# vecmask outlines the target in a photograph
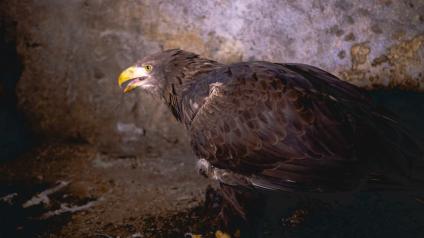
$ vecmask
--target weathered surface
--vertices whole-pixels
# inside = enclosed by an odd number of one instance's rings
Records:
[[[145,153],[136,157],[115,157],[100,153],[93,146],[73,144],[49,144],[38,147],[17,160],[0,163],[0,237],[100,237],[99,233],[105,233],[113,232],[112,237],[129,237],[136,232],[140,232],[147,237],[159,237],[154,235],[147,236],[150,232],[144,225],[138,224],[149,216],[169,216],[176,213],[183,213],[201,204],[205,197],[204,193],[208,184],[208,180],[198,176],[194,169],[194,158],[178,148],[166,151],[161,154],[155,153]],[[60,209],[79,206],[81,211],[59,213]],[[185,216],[174,220],[183,219],[190,220]],[[183,234],[190,230],[180,230]],[[126,235],[119,234],[126,231]]]
[[[210,192],[205,194],[207,179],[198,177],[192,169],[192,164],[187,162],[183,155],[173,150],[160,155],[148,154],[131,158],[118,158],[98,153],[94,146],[80,145],[54,145],[50,144],[28,153],[22,158],[0,164],[0,237],[74,238],[79,237],[99,238],[104,237],[182,238],[186,232],[202,234],[204,238],[212,238],[217,228],[215,219],[219,211],[219,197]],[[348,201],[336,204],[331,199],[323,200],[306,196],[297,203],[293,204],[292,209],[288,214],[282,214],[275,223],[270,220],[263,220],[263,237],[294,237],[299,238],[342,237],[346,238],[395,237],[422,238],[424,233],[424,194],[392,192],[358,192]],[[57,214],[47,219],[38,219],[65,207],[84,206],[88,204],[93,204],[90,208],[72,213]],[[22,206],[47,191],[49,200],[30,207]],[[290,201],[285,193],[280,195],[277,201]],[[279,208],[262,204],[261,208],[275,210]],[[247,237],[242,228],[241,237]],[[59,184],[65,184],[61,189],[57,190]],[[51,192],[54,187],[57,191]],[[206,203],[201,202],[206,198]]]
[[[1,2],[1,7],[17,24],[17,34],[18,49],[25,67],[18,89],[20,104],[38,130],[51,135],[78,137],[119,152],[136,153],[134,148],[154,146],[165,141],[173,143],[184,133],[161,103],[153,101],[147,96],[138,94],[122,95],[116,83],[116,77],[122,69],[144,55],[166,48],[180,47],[225,62],[254,59],[287,62],[301,62],[321,67],[340,76],[344,79],[363,87],[399,87],[417,90],[424,90],[424,1],[359,0],[355,4],[344,0],[261,1],[247,0],[228,1],[224,0],[216,1],[154,1],[75,0],[71,1],[41,0],[16,1]]]

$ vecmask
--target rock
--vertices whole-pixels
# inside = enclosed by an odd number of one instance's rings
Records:
[[[131,155],[145,147],[172,146],[176,143],[187,145],[184,129],[176,123],[164,105],[139,92],[123,96],[117,85],[116,79],[121,70],[147,54],[164,49],[177,47],[195,52],[223,62],[231,62],[243,60],[265,60],[283,62],[298,62],[310,64],[323,68],[354,84],[367,88],[382,87],[400,87],[412,90],[424,91],[424,1],[416,1],[412,4],[401,1],[379,0],[368,1],[360,0],[353,4],[345,0],[316,1],[302,0],[268,1],[238,0],[202,1],[188,0],[177,4],[173,1],[119,1],[109,0],[97,1],[77,0],[73,1],[37,0],[20,1],[14,0],[0,3],[3,14],[17,22],[16,36],[18,50],[25,66],[18,88],[19,104],[38,133],[50,136],[79,138],[98,145],[105,150]]]

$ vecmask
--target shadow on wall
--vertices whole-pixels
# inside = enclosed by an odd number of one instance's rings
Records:
[[[393,113],[394,113],[397,118],[403,126],[407,128],[419,141],[422,146],[424,146],[424,93],[416,92],[411,92],[403,91],[396,89],[386,89],[384,90],[379,90],[371,91],[370,94],[376,103],[381,106]]]
[[[17,54],[15,42],[7,37],[6,31],[10,29],[5,28],[5,24],[3,20],[0,24],[0,104],[0,161],[3,160],[14,159],[29,148],[32,140],[29,132],[24,124],[23,115],[17,110],[16,85],[21,75],[22,67]]]

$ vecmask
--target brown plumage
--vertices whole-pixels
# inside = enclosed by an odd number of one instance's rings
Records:
[[[190,135],[193,151],[200,159],[199,167],[202,173],[227,185],[275,190],[313,192],[335,192],[353,190],[371,179],[401,185],[408,183],[411,179],[410,166],[422,158],[422,154],[411,138],[392,117],[377,110],[365,91],[313,66],[298,64],[280,64],[261,61],[236,63],[225,65],[182,50],[168,50],[145,58],[137,63],[137,67],[153,66],[153,70],[147,75],[137,79],[146,82],[147,87],[139,86],[154,95],[162,97],[168,105],[175,117],[185,125]]]

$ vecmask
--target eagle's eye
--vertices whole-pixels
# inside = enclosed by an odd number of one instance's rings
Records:
[[[151,65],[144,65],[144,67],[147,72],[151,72],[153,70],[153,66]]]

